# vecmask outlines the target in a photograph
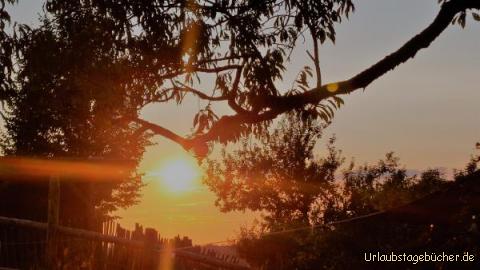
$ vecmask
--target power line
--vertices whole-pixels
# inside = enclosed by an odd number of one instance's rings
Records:
[[[313,225],[297,227],[297,228],[274,231],[269,232],[260,234],[259,237],[263,237],[282,234],[301,231],[313,229],[323,227],[333,226],[350,223],[351,222],[362,220],[373,217],[381,215],[387,213],[385,209],[384,211],[379,211],[354,217],[347,218],[343,219],[322,224]],[[174,251],[179,250],[192,249],[196,247],[200,247],[219,244],[232,243],[236,243],[234,242],[240,239],[237,239],[217,241],[195,246],[189,247],[184,247],[171,249],[165,248],[160,249],[159,251]]]

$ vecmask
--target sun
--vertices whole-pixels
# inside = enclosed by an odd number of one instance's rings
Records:
[[[167,160],[161,163],[159,169],[154,173],[158,178],[163,188],[170,192],[175,193],[184,193],[193,190],[197,188],[202,175],[202,171],[195,160],[195,159],[182,156]]]

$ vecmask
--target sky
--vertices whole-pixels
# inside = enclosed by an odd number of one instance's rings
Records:
[[[480,68],[480,24],[469,18],[465,30],[457,25],[450,26],[428,49],[420,51],[416,57],[375,81],[365,89],[344,97],[345,105],[336,114],[332,124],[326,130],[323,142],[334,133],[337,138],[337,144],[347,158],[355,158],[357,163],[374,162],[383,157],[388,151],[394,151],[407,169],[418,170],[437,167],[450,169],[463,167],[475,150],[475,142],[480,141],[480,110],[478,104],[480,100],[480,81],[478,77]],[[136,221],[148,227],[155,227],[163,236],[188,235],[196,243],[200,244],[234,238],[239,231],[239,227],[251,224],[255,215],[251,213],[221,213],[214,205],[215,196],[199,182],[193,189],[183,192],[171,193],[155,173],[169,160],[180,158],[184,160],[186,155],[180,147],[160,137],[155,137],[156,145],[149,147],[143,159],[140,170],[146,174],[144,180],[146,184],[139,204],[116,214],[122,217],[120,223],[131,228]],[[336,44],[326,43],[320,50],[323,82],[331,82],[347,79],[368,67],[398,48],[432,22],[439,9],[437,0],[371,0],[367,1],[354,1],[357,9],[348,20],[337,26]],[[191,120],[201,104],[191,98],[180,106],[172,105],[150,106],[141,113],[144,118],[172,129],[181,134],[189,134],[191,127]],[[12,9],[13,18],[23,22],[35,22],[40,8],[38,0],[20,0],[19,5]],[[310,63],[305,52],[305,46],[310,46],[308,39],[294,53],[282,86],[289,87],[293,78],[306,63]],[[318,155],[323,154],[324,148],[318,147]],[[218,113],[226,112],[221,106]]]

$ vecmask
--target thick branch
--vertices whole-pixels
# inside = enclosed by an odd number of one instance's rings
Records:
[[[411,39],[396,51],[387,56],[375,64],[358,74],[348,80],[327,84],[300,94],[291,96],[280,96],[278,97],[272,96],[265,100],[265,105],[279,114],[294,108],[299,108],[309,104],[317,104],[321,101],[332,96],[350,93],[358,89],[365,88],[372,82],[395,68],[399,65],[414,57],[418,51],[429,46],[449,25],[456,14],[467,9],[480,9],[480,1],[476,0],[452,0],[442,5],[440,12],[429,26],[420,33]]]
[[[256,123],[271,120],[283,113],[310,104],[317,104],[321,101],[332,96],[342,94],[348,94],[358,89],[365,88],[372,82],[399,65],[414,57],[418,51],[429,46],[448,26],[458,12],[473,8],[480,9],[480,1],[472,0],[453,0],[442,5],[440,12],[431,24],[427,28],[404,44],[401,48],[386,57],[367,69],[348,80],[324,85],[319,88],[314,88],[306,92],[297,95],[287,96],[270,96],[266,98],[265,105],[271,109],[256,115],[244,115],[224,116],[212,128],[209,132],[198,139],[207,141],[214,140],[218,138],[217,134],[221,135],[222,131],[225,127],[233,128],[229,122],[233,122],[235,126],[239,126],[243,124]]]
[[[440,11],[432,23],[420,33],[408,41],[400,48],[365,70],[347,80],[328,84],[311,89],[301,94],[285,96],[267,96],[263,101],[264,110],[260,113],[239,114],[221,117],[212,127],[208,132],[187,140],[165,129],[150,123],[146,122],[147,124],[152,125],[152,131],[156,133],[167,137],[183,145],[187,150],[193,146],[204,145],[208,142],[231,137],[235,132],[239,132],[243,128],[245,124],[251,124],[274,119],[279,115],[286,112],[297,108],[301,108],[309,104],[317,104],[323,100],[336,95],[347,94],[359,89],[367,87],[372,82],[415,56],[419,50],[429,47],[432,42],[445,30],[452,21],[455,15],[462,11],[469,9],[480,9],[480,0],[452,0],[443,4]]]
[[[160,135],[177,143],[185,147],[189,144],[189,140],[188,140],[169,130],[163,127],[158,125],[139,118],[135,118],[130,120],[139,124],[144,128],[147,128],[153,132],[158,135]]]

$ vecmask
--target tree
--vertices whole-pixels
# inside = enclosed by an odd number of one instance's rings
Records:
[[[92,183],[93,179],[80,179],[64,176],[61,186],[61,222],[65,225],[86,227],[96,229],[95,225],[109,216],[114,210],[132,205],[137,201],[142,184],[141,177],[136,171],[148,139],[146,135],[138,132],[138,126],[115,122],[118,115],[135,114],[139,101],[134,96],[136,89],[129,76],[129,65],[118,56],[114,48],[114,40],[96,26],[106,22],[85,14],[80,18],[84,24],[75,26],[75,30],[71,31],[65,25],[57,26],[47,17],[43,18],[41,28],[32,29],[24,25],[17,28],[12,43],[17,54],[15,60],[16,67],[15,82],[11,84],[8,93],[8,110],[4,116],[6,130],[4,135],[3,150],[7,156],[32,157],[42,159],[64,159],[81,162],[102,162],[122,164],[129,173],[124,179],[97,179],[98,183]],[[2,204],[9,206],[2,210],[9,215],[45,220],[46,214],[47,183],[38,181],[12,182],[7,180],[8,185],[2,189]],[[46,180],[44,175],[37,177]]]
[[[8,91],[8,84],[12,82],[10,76],[13,71],[13,64],[11,59],[13,51],[12,39],[5,30],[8,23],[10,23],[10,18],[9,14],[5,11],[5,4],[11,4],[15,2],[15,0],[0,0],[0,96],[1,96],[0,100],[4,101],[9,98],[5,95]]]
[[[314,201],[320,200],[326,204],[335,202],[337,195],[335,180],[335,173],[344,160],[334,145],[335,138],[331,138],[327,146],[328,153],[325,158],[319,159],[314,156],[314,147],[324,127],[319,121],[309,118],[302,120],[300,114],[289,114],[280,123],[276,129],[263,136],[256,142],[252,137],[243,140],[240,148],[232,153],[223,152],[220,161],[208,160],[205,182],[217,196],[216,204],[224,211],[245,210],[261,211],[265,213],[264,218],[269,226],[289,226],[293,224],[302,225],[308,224],[311,206]]]
[[[129,65],[133,82],[142,90],[136,96],[141,102],[138,109],[152,103],[181,102],[187,94],[208,102],[207,106],[198,112],[194,120],[196,131],[189,136],[181,136],[166,128],[139,118],[135,114],[118,116],[122,121],[139,123],[141,130],[148,129],[177,143],[201,156],[208,152],[208,143],[234,141],[246,133],[255,133],[265,128],[279,115],[297,109],[308,111],[317,117],[328,121],[333,115],[333,108],[341,103],[340,96],[363,88],[399,65],[414,57],[419,50],[427,48],[453,21],[463,26],[470,12],[476,20],[480,16],[473,12],[480,9],[480,3],[475,0],[459,0],[441,1],[440,11],[431,24],[397,50],[358,74],[344,81],[325,83],[321,76],[319,47],[328,40],[335,42],[335,25],[345,19],[355,9],[351,0],[226,1],[221,0],[196,1],[192,0],[150,1],[119,0],[109,1],[84,1],[48,0],[45,6],[46,14],[52,18],[52,27],[64,29],[65,33],[71,33],[83,25],[83,17],[88,16],[102,22],[95,26],[112,40],[112,50]],[[278,89],[277,83],[288,69],[289,54],[297,44],[297,40],[308,33],[312,38],[312,50],[308,52],[313,61],[313,68],[306,67],[301,71],[293,89]],[[216,117],[210,103],[228,103],[233,114]],[[213,81],[212,90],[198,89],[200,80],[208,77]],[[310,75],[316,77],[312,87],[308,84]],[[8,91],[3,91],[4,100],[9,101]],[[1,65],[8,66],[7,60]],[[14,69],[6,73],[15,73]]]
[[[353,162],[340,173],[343,158],[340,151],[335,148],[333,139],[329,140],[325,157],[315,159],[313,150],[324,126],[312,119],[301,120],[301,115],[290,114],[281,121],[277,128],[269,131],[257,140],[251,137],[242,141],[238,148],[228,152],[224,151],[219,160],[208,160],[206,182],[217,196],[217,205],[224,211],[253,210],[263,214],[260,223],[252,228],[243,228],[236,248],[254,266],[264,269],[344,269],[359,268],[371,269],[372,265],[364,265],[363,252],[370,251],[395,252],[413,254],[428,252],[461,254],[462,250],[476,250],[475,242],[478,237],[474,220],[470,217],[476,215],[478,206],[455,208],[458,215],[445,215],[437,213],[438,201],[425,216],[439,216],[450,221],[441,223],[434,220],[420,221],[408,217],[408,212],[394,213],[395,209],[408,206],[410,210],[420,210],[416,205],[438,196],[454,204],[465,199],[464,195],[470,193],[462,185],[478,186],[479,172],[477,168],[478,158],[474,157],[464,170],[457,172],[455,181],[447,181],[438,169],[429,169],[417,175],[410,175],[393,153],[389,153],[375,164],[356,166]],[[399,264],[393,269],[404,269],[411,265]],[[449,265],[440,263],[434,269],[441,269]],[[443,196],[447,190],[453,195]],[[478,196],[475,190],[471,196]]]

